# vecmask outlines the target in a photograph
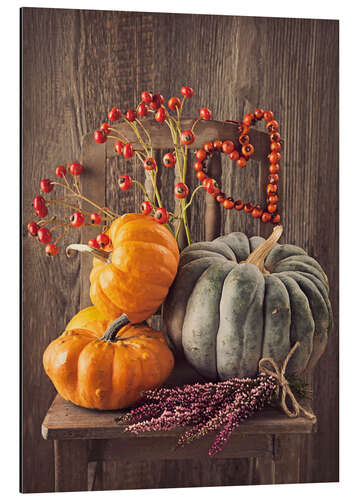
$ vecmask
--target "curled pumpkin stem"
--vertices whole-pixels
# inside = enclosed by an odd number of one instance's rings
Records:
[[[111,252],[104,251],[104,250],[91,247],[89,245],[81,244],[70,244],[66,249],[66,253],[67,257],[71,257],[72,256],[74,251],[90,253],[93,257],[97,258],[103,262],[108,263],[112,262],[111,261]]]
[[[256,265],[262,273],[265,269],[264,264],[265,259],[271,250],[278,241],[281,236],[284,228],[280,225],[274,226],[274,228],[272,233],[267,240],[256,248],[249,256],[244,262]]]

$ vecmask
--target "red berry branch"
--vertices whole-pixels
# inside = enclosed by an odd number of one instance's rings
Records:
[[[212,112],[206,107],[201,108],[198,116],[190,129],[182,130],[181,119],[185,101],[193,97],[194,91],[190,86],[182,86],[181,97],[174,96],[169,98],[166,105],[164,96],[147,91],[141,92],[141,99],[135,109],[129,109],[124,113],[119,107],[113,107],[108,113],[109,122],[104,122],[94,134],[94,141],[103,145],[109,138],[114,139],[114,146],[116,153],[126,159],[136,157],[142,164],[152,185],[152,194],[149,194],[144,185],[127,174],[121,174],[118,179],[118,187],[125,192],[136,185],[142,190],[143,196],[141,211],[144,215],[151,215],[158,223],[163,224],[178,237],[180,231],[184,228],[188,244],[191,244],[190,232],[187,218],[187,211],[199,190],[203,189],[214,197],[227,210],[243,211],[265,222],[280,223],[277,188],[279,179],[281,151],[282,145],[278,123],[274,118],[272,111],[259,108],[245,115],[242,122],[234,122],[237,126],[237,141],[216,139],[205,143],[203,147],[195,152],[196,160],[194,164],[197,179],[201,182],[191,193],[186,183],[188,163],[188,147],[196,141],[194,130],[199,121],[212,119]],[[63,165],[58,166],[55,172],[58,180],[42,179],[39,186],[43,194],[51,194],[55,187],[63,190],[63,196],[47,200],[41,195],[35,196],[33,204],[38,219],[28,223],[28,232],[46,246],[46,254],[53,256],[58,253],[57,242],[73,228],[79,228],[85,225],[102,226],[100,234],[95,238],[90,239],[88,244],[95,248],[103,247],[111,243],[105,233],[107,226],[119,215],[106,207],[102,207],[85,197],[80,188],[79,179],[85,169],[80,163],[73,163],[67,167]],[[208,177],[207,162],[215,151],[226,154],[238,167],[244,168],[254,153],[254,147],[251,143],[249,135],[250,127],[263,118],[266,123],[266,129],[270,135],[269,170],[266,191],[266,201],[264,206],[234,199],[222,192],[215,179]],[[164,207],[157,182],[159,167],[154,157],[152,136],[142,120],[150,114],[162,127],[168,127],[172,140],[173,150],[162,157],[161,163],[167,168],[176,167],[180,181],[174,186],[174,195],[179,200],[177,214]],[[70,217],[60,219],[48,213],[57,205],[71,209]],[[120,121],[124,123],[134,132],[137,142],[133,145],[118,127]],[[175,234],[171,224],[173,220],[177,222]],[[81,207],[88,205],[88,211]]]

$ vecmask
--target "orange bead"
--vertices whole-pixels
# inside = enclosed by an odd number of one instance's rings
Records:
[[[202,171],[198,171],[196,175],[196,178],[201,181],[202,181],[208,176]]]
[[[249,139],[250,141],[249,135],[245,134],[241,134],[243,135],[240,135],[239,139],[239,143],[243,145],[248,144],[249,144]]]
[[[229,158],[233,161],[237,161],[239,158],[239,152],[237,150],[233,150],[229,155]]]
[[[212,142],[211,141],[204,143],[204,150],[208,153],[210,153],[214,151],[214,147]]]
[[[197,149],[196,156],[197,160],[202,161],[205,159],[207,155],[205,150],[203,149],[199,149],[198,151]]]
[[[264,110],[261,108],[257,108],[256,110],[255,108],[254,114],[255,118],[259,120],[261,120],[263,118],[264,114]]]
[[[272,142],[276,142],[280,141],[281,137],[279,133],[280,132],[274,132],[270,134],[270,141]]]
[[[258,205],[254,207],[251,213],[254,218],[259,218],[261,217],[263,213],[263,209]]]
[[[223,203],[223,207],[228,210],[229,210],[233,209],[234,205],[234,202],[232,198],[229,198],[225,199]]]
[[[272,216],[271,215],[271,214],[267,212],[263,212],[262,216],[261,217],[262,222],[266,223],[270,221]]]
[[[224,141],[222,147],[222,151],[227,154],[230,154],[234,149],[234,143],[232,141],[228,140],[226,141]]]
[[[267,206],[267,210],[269,213],[273,213],[276,212],[277,208],[277,205],[275,204],[271,204],[271,203]]]
[[[280,142],[272,142],[270,146],[271,151],[279,151],[281,150],[281,146]]]
[[[274,164],[279,162],[281,158],[281,156],[279,152],[275,152],[275,151],[271,153],[268,156],[268,157],[271,164],[275,163]]]
[[[280,167],[279,164],[271,164],[269,167],[269,172],[272,174],[274,174],[280,171]]]
[[[246,166],[247,162],[246,158],[245,158],[242,156],[241,156],[236,163],[237,165],[238,166],[242,168]]]
[[[244,204],[241,200],[237,200],[234,204],[234,208],[238,211],[241,211],[243,209],[244,205]]]
[[[263,117],[264,115],[264,119],[268,122],[271,122],[269,121],[273,120],[274,116],[273,112],[271,110],[267,110],[266,112],[265,110]]]
[[[244,204],[244,211],[247,213],[251,213],[253,211],[253,207],[252,203],[249,202]]]
[[[273,224],[279,224],[281,219],[279,214],[276,214],[273,218],[272,220]]]
[[[277,192],[277,185],[275,184],[268,184],[267,188],[266,190],[268,195],[273,194]]]
[[[223,142],[219,140],[215,140],[213,144],[215,150],[220,151],[222,150],[222,146]]]
[[[251,144],[247,144],[242,147],[242,152],[244,155],[249,157],[250,156],[254,153],[254,148]]]

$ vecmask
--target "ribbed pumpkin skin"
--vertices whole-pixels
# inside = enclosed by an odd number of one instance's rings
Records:
[[[121,329],[118,336],[121,340],[115,343],[98,340],[98,332],[79,328],[72,330],[67,330],[50,344],[44,352],[43,361],[45,370],[58,392],[63,398],[83,407],[103,410],[120,409],[130,407],[140,399],[142,391],[148,390],[162,385],[170,374],[174,365],[173,355],[166,342],[163,333],[152,329],[145,325],[128,325]],[[103,329],[100,335],[105,334]]]
[[[131,322],[136,323],[143,321],[155,313],[164,300],[176,275],[179,259],[179,251],[175,239],[168,229],[158,223],[151,217],[138,214],[126,214],[114,221],[108,231],[113,247],[111,263],[104,263],[97,258],[93,258],[93,267],[90,277],[91,286],[90,291],[91,301],[106,318],[113,320],[126,312]]]
[[[266,356],[282,363],[290,349],[298,340],[301,344],[289,362],[288,373],[298,375],[312,370],[325,349],[329,330],[332,323],[332,313],[328,294],[329,290],[327,278],[320,265],[301,248],[287,244],[276,244],[265,259],[265,268],[271,274],[263,274],[254,264],[242,263],[265,240],[260,237],[249,238],[243,233],[237,232],[218,238],[212,242],[195,243],[182,252],[177,276],[164,305],[164,318],[168,335],[172,341],[178,354],[183,355],[200,374],[212,380],[223,380],[233,377],[251,377],[256,375],[259,359]]]

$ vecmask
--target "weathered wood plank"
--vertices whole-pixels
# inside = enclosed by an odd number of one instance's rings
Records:
[[[88,442],[83,440],[75,441],[70,440],[66,441],[54,441],[55,473],[55,491],[58,492],[81,491],[88,491]]]

